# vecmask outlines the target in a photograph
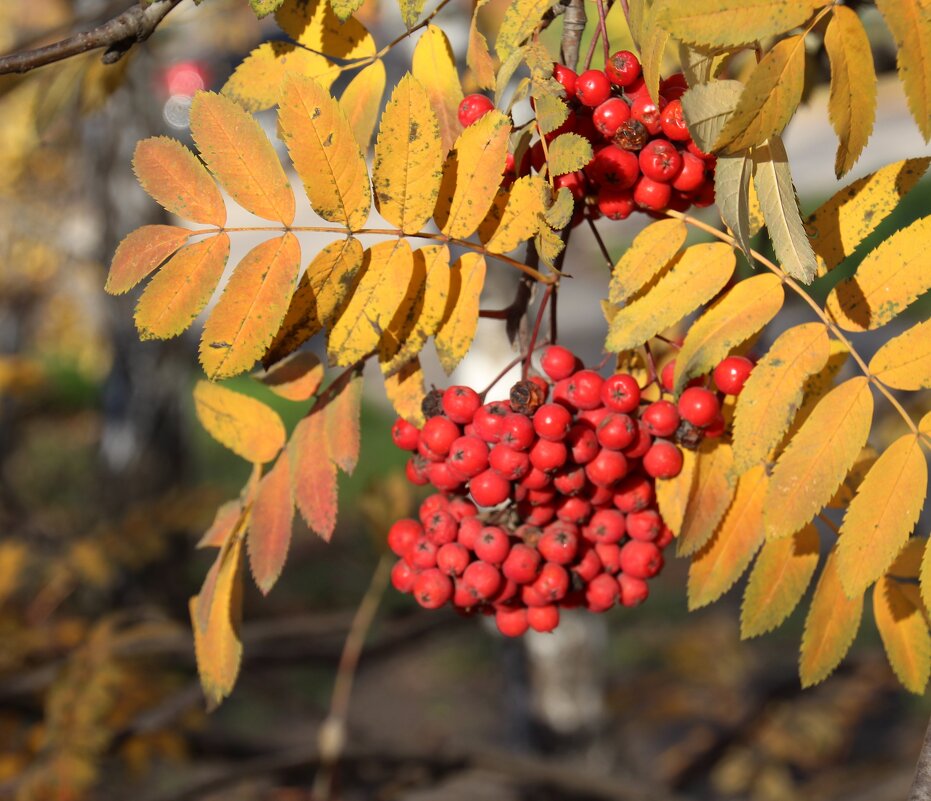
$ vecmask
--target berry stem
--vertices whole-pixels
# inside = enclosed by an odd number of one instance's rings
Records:
[[[487,394],[498,382],[502,380],[507,373],[516,366],[528,358],[533,351],[546,347],[549,343],[541,343],[526,354],[522,354],[516,357],[504,367],[482,391],[478,393],[483,402]]]
[[[862,373],[898,413],[912,433],[916,435],[927,447],[931,448],[931,437],[921,432],[909,414],[887,386],[870,371],[867,363],[839,327],[806,291],[803,287],[777,265],[755,250],[751,249],[750,254],[754,260],[776,275],[804,301],[826,327],[831,335],[845,346]],[[666,210],[666,216],[677,218],[688,224],[713,236],[737,249],[741,249],[735,238],[702,221],[683,213],[672,210]]]
[[[606,67],[610,56],[610,49],[609,40],[606,23],[606,16],[604,0],[597,0],[597,7],[599,22],[599,28],[603,45],[604,55],[604,63]],[[621,1],[626,3],[626,0]]]
[[[605,260],[605,264],[610,274],[613,271],[614,265],[609,252],[605,243],[593,220],[589,217],[585,217],[601,252]]]
[[[532,353],[536,348],[536,343],[539,336],[542,321],[549,301],[554,292],[555,284],[549,284],[546,289],[542,298],[538,309],[527,352],[524,361],[522,372],[522,379],[527,381],[531,364]]]

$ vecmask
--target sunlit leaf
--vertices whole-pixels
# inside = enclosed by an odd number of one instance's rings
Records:
[[[328,57],[346,60],[353,60],[375,55],[376,47],[372,36],[356,18],[351,17],[344,22],[334,12],[334,7],[329,0],[285,0],[284,4],[275,14],[276,22],[290,37],[309,50],[321,53]]]
[[[902,334],[886,341],[875,354],[869,364],[869,371],[887,385],[897,389],[914,390],[931,387],[931,320],[927,320],[907,330]]]
[[[542,224],[545,210],[544,201],[545,183],[539,175],[521,177],[514,182],[508,194],[507,202],[500,220],[493,234],[486,244],[487,251],[497,253],[508,253],[533,236]]]
[[[345,473],[352,474],[358,461],[360,448],[360,422],[363,381],[362,372],[354,371],[344,378],[335,396],[328,403],[325,410],[330,456],[334,463]]]
[[[296,402],[306,401],[315,394],[322,382],[324,375],[324,370],[319,358],[310,351],[299,351],[273,365],[268,371],[258,377],[260,381],[279,397]]]
[[[425,396],[424,377],[419,359],[415,356],[411,361],[407,362],[400,370],[385,378],[385,387],[387,395],[398,415],[419,427],[423,425],[424,419],[422,408],[422,403]]]
[[[291,476],[288,450],[283,450],[273,468],[262,478],[253,504],[248,534],[247,547],[251,572],[260,590],[265,594],[271,590],[281,573],[286,559],[291,539],[294,510],[294,504],[291,488]]]
[[[547,166],[552,175],[557,176],[577,171],[588,165],[593,155],[591,144],[585,137],[574,133],[564,133],[554,138],[549,145]]]
[[[383,61],[379,60],[358,72],[345,89],[339,99],[339,105],[351,127],[361,151],[365,154],[368,150],[376,125],[386,82],[386,73]]]
[[[498,57],[503,61],[507,59],[513,51],[525,41],[540,23],[545,13],[555,4],[556,0],[514,0],[508,4],[498,32],[495,47]]]
[[[316,80],[328,89],[339,76],[339,68],[321,55],[291,42],[272,41],[262,43],[249,54],[236,68],[221,90],[224,95],[230,98],[249,111],[256,112],[275,107],[280,100],[282,84],[286,75],[293,72]]]
[[[677,555],[684,556],[695,553],[706,545],[732,502],[736,488],[730,477],[733,455],[730,444],[714,440],[705,440],[699,448],[695,475],[686,511],[677,542]]]
[[[931,671],[931,637],[923,611],[907,597],[899,583],[889,578],[883,578],[873,590],[873,606],[874,618],[890,664],[903,686],[912,693],[923,694]]]
[[[896,43],[898,74],[904,88],[913,117],[926,141],[931,137],[931,8],[925,0],[877,0],[876,5],[892,33]]]
[[[694,481],[697,463],[697,456],[695,451],[683,448],[683,467],[677,476],[667,479],[656,479],[655,484],[655,491],[658,507],[664,522],[676,536],[680,535]]]
[[[166,225],[147,225],[134,230],[122,240],[117,248],[112,261],[105,288],[108,293],[116,295],[127,292],[158,267],[185,243],[193,232],[188,229]]]
[[[463,98],[463,93],[450,43],[444,31],[437,26],[429,25],[417,43],[412,58],[412,71],[414,76],[426,90],[439,124],[444,154],[450,150],[463,130],[458,118],[458,108]]]
[[[288,453],[291,469],[292,490],[296,505],[308,526],[325,541],[329,541],[335,528],[337,513],[337,470],[330,456],[326,417],[321,407],[317,407],[296,425],[288,445]]]
[[[285,440],[284,426],[278,414],[262,402],[207,381],[198,381],[194,391],[195,411],[200,422],[212,437],[241,457],[251,462],[259,464],[271,461],[283,447]]]
[[[815,10],[823,4],[823,0],[731,0],[724,2],[717,0],[655,0],[654,9],[658,25],[662,26],[673,36],[681,41],[718,47],[727,47],[742,44],[749,44],[786,32],[804,23]]]
[[[471,347],[478,321],[479,301],[485,278],[486,266],[484,257],[475,253],[465,253],[451,266],[449,294],[443,320],[435,338],[436,349],[442,366],[448,374],[452,372]]]
[[[680,220],[669,219],[654,222],[643,229],[634,239],[630,247],[626,249],[612,270],[609,294],[609,300],[613,303],[620,304],[627,300],[651,281],[673,260],[684,244],[688,233],[686,224]]]

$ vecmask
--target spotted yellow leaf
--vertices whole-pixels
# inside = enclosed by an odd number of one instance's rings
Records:
[[[278,104],[284,79],[287,73],[292,72],[315,79],[328,89],[339,75],[339,68],[321,55],[291,42],[273,41],[263,43],[256,48],[238,65],[221,90],[224,95],[232,99],[249,111],[256,112],[268,109]]]

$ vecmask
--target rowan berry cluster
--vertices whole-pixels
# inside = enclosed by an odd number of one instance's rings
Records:
[[[660,81],[658,101],[654,103],[646,89],[638,58],[630,51],[619,51],[611,55],[604,70],[590,69],[579,74],[564,65],[555,64],[554,77],[564,88],[570,110],[567,120],[557,129],[542,137],[547,144],[563,133],[574,132],[589,139],[595,156],[582,170],[554,178],[554,187],[568,187],[576,202],[575,223],[588,218],[625,219],[638,208],[652,214],[671,209],[683,212],[693,205],[701,207],[713,205],[715,156],[703,153],[692,140],[684,120],[680,97],[688,87],[681,72]],[[459,108],[459,120],[467,127],[494,107],[490,99],[478,93],[465,97]],[[515,177],[543,170],[546,157],[543,141],[535,142],[516,169],[511,159],[508,168]]]
[[[680,446],[695,448],[703,437],[718,437],[725,431],[718,393],[701,385],[688,386],[675,403],[666,399],[646,402],[633,376],[621,372],[606,378],[583,366],[568,349],[553,345],[545,350],[541,362],[544,374],[513,385],[509,402],[484,402],[474,390],[460,385],[431,392],[423,404],[427,420],[421,429],[400,418],[391,429],[396,446],[412,452],[406,468],[410,482],[438,489],[421,504],[418,519],[399,520],[389,529],[388,545],[399,558],[392,571],[392,584],[431,610],[449,602],[460,611],[493,614],[500,632],[517,637],[529,629],[551,631],[558,625],[561,608],[583,607],[601,613],[616,605],[637,606],[649,596],[648,581],[663,569],[663,550],[673,538],[655,506],[654,479],[677,476],[684,462]],[[715,369],[714,380],[721,393],[739,393],[752,365],[741,357],[728,357]],[[671,392],[672,370],[667,367],[660,377],[660,385]]]

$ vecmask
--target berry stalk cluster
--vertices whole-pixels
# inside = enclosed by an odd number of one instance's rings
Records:
[[[563,87],[570,112],[563,125],[542,137],[548,143],[564,133],[574,132],[590,140],[594,156],[582,170],[554,177],[554,188],[567,187],[576,202],[575,225],[587,218],[625,219],[637,209],[656,216],[668,208],[685,213],[691,206],[703,207],[714,204],[714,179],[715,157],[700,150],[693,141],[684,120],[680,97],[688,87],[681,72],[660,81],[657,103],[651,99],[645,85],[639,60],[630,51],[619,51],[611,55],[604,70],[590,69],[578,74],[561,63],[554,66],[554,77]],[[509,157],[508,172],[511,178],[545,170],[546,158],[542,140],[532,145],[516,165]],[[475,94],[465,97],[459,107],[459,121],[465,126],[472,124],[495,106],[485,95]]]
[[[430,610],[450,603],[461,612],[493,615],[501,633],[517,637],[528,630],[551,631],[558,625],[560,609],[582,607],[594,612],[643,603],[649,593],[648,583],[663,567],[663,550],[674,537],[656,507],[654,480],[675,477],[683,467],[682,447],[695,448],[704,437],[719,437],[726,431],[718,393],[706,387],[708,379],[696,379],[676,400],[645,401],[635,377],[622,372],[606,378],[585,366],[566,348],[549,346],[540,361],[544,374],[513,385],[509,402],[485,402],[473,389],[459,385],[431,392],[423,404],[427,419],[421,430],[400,418],[391,429],[395,445],[412,453],[406,468],[410,482],[439,490],[420,505],[419,518],[399,520],[389,529],[388,545],[399,558],[392,571],[392,584]],[[721,394],[738,394],[752,365],[741,357],[730,357],[717,366],[713,379]],[[659,378],[661,386],[671,392],[672,369],[668,365]]]

